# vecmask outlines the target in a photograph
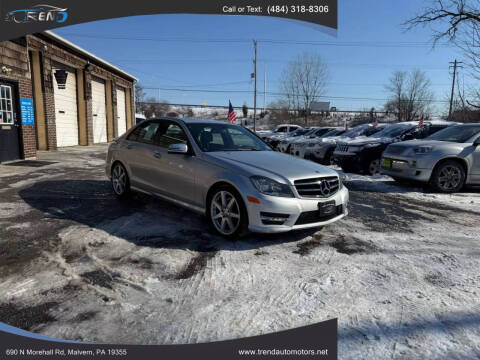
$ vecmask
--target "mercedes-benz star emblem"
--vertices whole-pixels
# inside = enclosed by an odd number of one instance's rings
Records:
[[[331,190],[331,188],[329,182],[325,180],[323,180],[320,185],[320,190],[322,194],[322,195],[326,196],[330,194]]]

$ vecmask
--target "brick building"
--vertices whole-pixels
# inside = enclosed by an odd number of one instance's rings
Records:
[[[0,162],[36,158],[36,150],[55,150],[61,146],[88,145],[107,142],[123,133],[134,124],[134,85],[136,78],[124,71],[58,36],[48,31],[0,43]]]

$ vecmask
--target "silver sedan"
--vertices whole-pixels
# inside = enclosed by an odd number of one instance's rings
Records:
[[[343,185],[338,173],[324,166],[273,151],[259,137],[242,127],[211,120],[163,118],[144,121],[110,144],[106,162],[106,174],[111,180],[115,194],[121,198],[134,190],[157,196],[206,215],[213,229],[221,235],[233,238],[247,231],[272,233],[307,228],[320,227],[338,220],[347,215],[348,191]]]

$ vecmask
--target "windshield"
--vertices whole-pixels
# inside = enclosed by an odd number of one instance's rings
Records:
[[[426,139],[433,140],[451,142],[456,142],[461,143],[465,142],[474,136],[478,134],[480,135],[480,126],[469,126],[455,125],[457,126],[452,126],[439,131],[432,135]]]
[[[362,124],[364,125],[359,125],[347,131],[342,135],[346,137],[353,138],[362,135],[365,131],[367,129],[371,126],[370,125]]]
[[[416,127],[412,124],[396,124],[394,125],[388,126],[388,127],[380,131],[375,134],[375,137],[382,138],[394,138],[401,135],[405,132]]]
[[[215,124],[189,123],[187,126],[200,149],[205,152],[228,151],[271,151],[271,148],[256,136],[249,131],[239,126],[227,124]]]
[[[294,137],[303,135],[307,134],[311,132],[311,130],[305,129],[301,128],[303,129],[298,129],[293,132],[288,136],[290,136]]]
[[[323,138],[335,136],[339,135],[343,132],[345,131],[343,130],[334,129],[330,131],[329,131],[321,136],[319,137]]]

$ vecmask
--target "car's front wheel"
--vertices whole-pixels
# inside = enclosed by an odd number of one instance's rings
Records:
[[[431,180],[431,184],[436,190],[447,193],[457,192],[461,190],[464,185],[466,176],[465,171],[462,165],[456,161],[449,160],[442,163],[436,167],[432,175]]]
[[[369,175],[380,175],[381,173],[381,164],[380,159],[373,159],[369,164],[368,170],[367,170]]]
[[[231,186],[221,186],[214,190],[209,199],[207,215],[213,229],[219,234],[228,238],[236,238],[243,234],[246,230],[248,221],[244,204],[239,194]]]
[[[119,197],[124,197],[128,195],[130,191],[130,186],[128,174],[125,168],[121,163],[118,162],[114,164],[112,169],[111,178],[112,186],[115,194]]]

